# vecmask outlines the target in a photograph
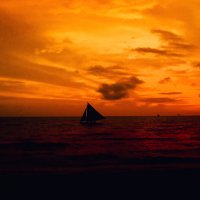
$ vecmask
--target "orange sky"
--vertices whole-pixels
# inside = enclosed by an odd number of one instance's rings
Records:
[[[158,113],[162,115],[173,115],[179,113],[184,115],[191,114],[200,114],[200,84],[199,80],[200,72],[200,0],[194,0],[86,0],[42,0],[38,1],[32,0],[1,0],[0,9],[0,116],[60,116],[81,115],[87,100],[105,115],[154,115]]]

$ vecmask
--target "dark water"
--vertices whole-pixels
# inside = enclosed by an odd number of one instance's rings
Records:
[[[0,118],[0,173],[61,173],[94,172],[108,172],[113,171],[117,172],[135,170],[179,168],[177,169],[190,168],[200,168],[200,117],[109,117],[104,121],[94,126],[79,125],[79,118]]]

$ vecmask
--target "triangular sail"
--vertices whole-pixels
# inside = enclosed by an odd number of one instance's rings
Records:
[[[97,111],[88,103],[86,108],[80,121],[84,123],[85,121],[85,123],[90,122],[94,122],[98,120],[105,119],[105,117],[103,116]]]

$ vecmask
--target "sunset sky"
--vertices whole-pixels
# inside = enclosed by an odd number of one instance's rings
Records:
[[[89,102],[105,115],[154,115],[158,114],[165,115],[187,115],[200,114],[200,0],[81,0],[1,0],[0,9],[0,116],[80,116],[87,102]]]

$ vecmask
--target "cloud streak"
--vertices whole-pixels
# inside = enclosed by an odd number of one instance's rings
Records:
[[[148,53],[162,56],[175,57],[182,57],[182,55],[177,53],[172,52],[169,50],[164,49],[148,48],[137,48],[133,49],[134,52],[148,54]]]
[[[171,98],[145,98],[140,100],[143,101],[143,102],[152,104],[157,103],[157,104],[162,103],[175,103],[179,101],[179,100]]]
[[[123,77],[130,76],[130,72],[126,70],[126,68],[125,67],[115,66],[110,66],[106,67],[99,65],[95,65],[91,67],[88,70],[89,74],[91,74],[97,76],[106,77],[110,78]]]
[[[163,92],[158,94],[165,95],[181,95],[183,93],[181,92]]]

